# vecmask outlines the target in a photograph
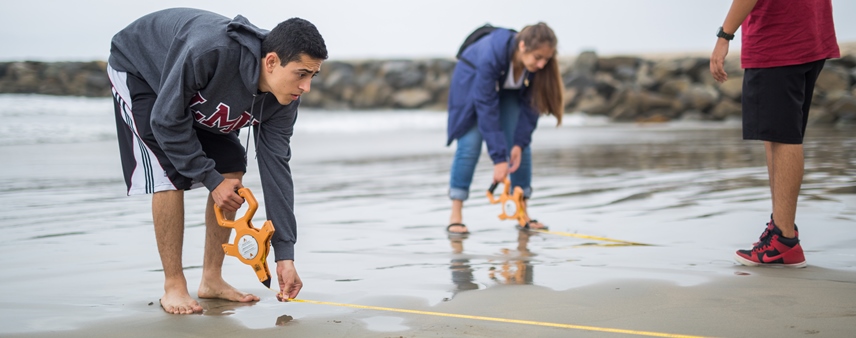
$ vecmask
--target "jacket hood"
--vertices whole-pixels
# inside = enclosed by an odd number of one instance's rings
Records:
[[[241,51],[239,69],[242,81],[247,88],[249,92],[254,93],[258,92],[259,71],[261,56],[261,47],[262,41],[267,35],[269,31],[255,26],[247,19],[241,15],[237,15],[227,26],[227,35],[243,47]]]

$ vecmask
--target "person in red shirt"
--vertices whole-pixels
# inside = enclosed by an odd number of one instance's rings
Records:
[[[724,69],[724,59],[728,52],[729,44],[739,26],[742,30],[741,65],[744,69],[742,105],[744,139],[764,141],[772,201],[771,218],[760,238],[750,250],[737,250],[735,258],[739,264],[752,266],[806,267],[803,250],[800,245],[795,219],[797,201],[804,172],[803,141],[815,82],[827,59],[841,57],[834,30],[831,0],[734,0],[722,26],[717,34],[717,41],[710,60],[710,72],[718,82],[727,81],[727,75]]]

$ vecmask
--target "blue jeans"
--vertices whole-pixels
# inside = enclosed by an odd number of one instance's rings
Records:
[[[467,200],[475,169],[482,151],[483,139],[476,125],[456,141],[457,146],[451,170],[449,197],[454,200]],[[520,103],[518,90],[501,90],[500,95],[500,124],[506,139],[506,143],[509,153],[513,145],[513,139],[520,113]],[[532,192],[531,185],[532,168],[531,151],[529,145],[522,150],[520,167],[509,176],[513,187],[519,186],[523,189],[525,198],[529,198]],[[485,182],[484,189],[487,190],[489,183]]]

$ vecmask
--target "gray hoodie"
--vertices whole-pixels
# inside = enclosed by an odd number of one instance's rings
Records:
[[[252,124],[267,217],[274,225],[276,230],[272,238],[275,260],[290,260],[294,258],[294,244],[296,240],[296,222],[293,209],[293,184],[289,163],[291,155],[290,146],[299,100],[285,106],[279,104],[273,95],[259,92],[258,87],[261,57],[261,42],[268,32],[253,25],[240,14],[234,20],[202,9],[176,8],[155,12],[138,19],[113,37],[109,64],[116,70],[134,74],[145,80],[157,95],[151,114],[152,129],[159,144],[179,173],[205,185],[211,191],[224,180],[223,176],[215,170],[214,161],[206,156],[196,136],[196,132],[237,133],[239,128]]]

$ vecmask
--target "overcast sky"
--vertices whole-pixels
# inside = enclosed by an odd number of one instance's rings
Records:
[[[1,0],[0,11],[4,16],[0,25],[0,60],[73,61],[106,60],[112,35],[138,17],[157,10],[172,7],[193,7],[206,9],[230,17],[241,14],[260,27],[269,29],[289,17],[301,17],[314,23],[326,40],[331,59],[438,57],[453,57],[459,45],[470,31],[488,21],[495,25],[518,29],[541,20],[552,26],[559,38],[559,54],[575,55],[584,50],[594,50],[601,54],[643,53],[687,51],[710,51],[715,41],[715,32],[722,22],[730,5],[731,0],[517,0],[305,0],[301,1],[275,0],[144,0],[140,1],[104,0]],[[856,41],[856,0],[833,0],[836,30],[839,41]],[[739,51],[739,36],[731,46],[732,51]]]

